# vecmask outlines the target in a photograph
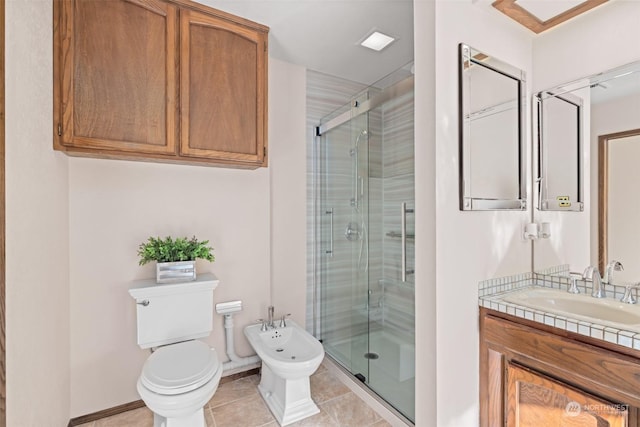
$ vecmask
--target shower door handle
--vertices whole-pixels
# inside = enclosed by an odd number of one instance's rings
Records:
[[[411,274],[415,271],[407,271],[407,262],[406,243],[407,239],[406,220],[406,213],[414,213],[414,209],[407,209],[407,203],[402,201],[401,206],[401,280],[403,283],[406,282],[407,274]]]
[[[333,208],[332,208],[325,211],[325,214],[330,215],[330,243],[329,250],[325,250],[325,253],[329,255],[331,257],[333,257],[333,252],[334,244],[333,240],[334,228],[334,215]]]

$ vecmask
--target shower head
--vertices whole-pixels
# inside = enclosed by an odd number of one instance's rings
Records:
[[[356,139],[354,148],[350,149],[349,153],[352,158],[356,153],[359,147],[360,139],[363,135],[364,136],[368,135],[368,131],[365,129],[358,134],[358,135]]]
[[[355,145],[357,150],[358,144],[359,146],[360,139],[363,135],[364,136],[368,135],[368,131],[365,129],[358,134],[358,135],[356,139]]]

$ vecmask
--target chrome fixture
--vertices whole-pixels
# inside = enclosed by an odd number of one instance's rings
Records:
[[[354,222],[349,222],[346,228],[344,233],[345,237],[348,241],[356,241],[360,239],[360,235],[361,235],[358,224]]]
[[[613,284],[613,271],[622,271],[624,270],[623,266],[620,262],[615,260],[611,260],[611,261],[607,263],[605,270],[605,275],[604,273],[603,281],[608,284]]]
[[[621,299],[620,301],[629,304],[634,304],[638,301],[636,300],[637,294],[635,298],[631,291],[634,289],[638,289],[639,286],[640,288],[640,283],[630,285],[626,286],[624,295]]]
[[[257,318],[256,323],[261,323],[261,332],[265,332],[268,330],[267,323],[268,322],[263,319],[258,319]]]
[[[583,275],[583,279],[592,281],[592,291],[591,296],[595,298],[605,298],[606,294],[599,271],[596,267],[590,266],[585,269]]]
[[[286,318],[292,315],[290,314],[292,313],[287,313],[289,314],[283,314],[280,321],[279,327],[283,328],[287,326],[286,323]]]
[[[407,274],[413,274],[415,270],[407,270],[407,259],[406,242],[407,238],[406,215],[408,213],[414,213],[414,209],[407,209],[407,202],[402,202],[401,205],[401,280],[404,284],[407,280]]]
[[[333,235],[334,223],[334,212],[333,208],[330,208],[325,211],[325,215],[330,215],[330,248],[327,250],[325,250],[325,253],[329,255],[331,257],[333,257],[334,247]]]
[[[577,281],[583,277],[578,273],[572,272],[570,272],[570,276],[569,277],[571,284],[568,290],[569,293],[575,294],[579,294],[580,292],[579,288],[577,286]]]
[[[353,148],[349,151],[350,156],[354,158],[354,162],[355,166],[354,171],[353,196],[350,201],[351,206],[353,207],[358,211],[360,206],[361,200],[364,195],[364,178],[358,173],[360,140],[362,136],[368,136],[368,132],[365,128],[357,135],[355,143]],[[359,106],[357,104],[353,106],[356,108]]]
[[[273,322],[274,314],[274,306],[269,306],[268,309],[268,315],[267,326],[270,328],[274,328],[274,320]]]

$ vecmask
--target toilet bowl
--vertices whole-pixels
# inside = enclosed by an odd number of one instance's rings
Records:
[[[202,274],[195,282],[159,285],[153,280],[139,281],[128,291],[136,301],[138,345],[146,349],[155,349],[145,362],[137,382],[138,393],[147,406],[154,414],[154,427],[206,427],[203,408],[212,397],[217,389],[224,367],[218,360],[217,353],[204,342],[197,339],[209,336],[213,326],[213,291],[219,282],[212,274]]]
[[[247,326],[244,330],[245,336],[262,361],[261,379],[258,389],[270,410],[282,426],[292,423],[318,413],[319,409],[311,398],[309,376],[315,372],[324,358],[324,350],[322,345],[319,341],[293,321],[287,320],[287,326],[270,328],[263,332],[261,324]]]
[[[206,344],[200,341],[193,340],[161,347],[148,358],[143,367],[142,372],[137,382],[137,390],[145,404],[154,414],[154,427],[206,427],[203,408],[212,397],[217,389],[223,371],[222,366],[218,361],[215,351]]]

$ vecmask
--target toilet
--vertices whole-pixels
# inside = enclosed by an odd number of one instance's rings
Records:
[[[206,427],[203,408],[214,394],[217,389],[223,369],[214,349],[200,339],[209,336],[213,328],[213,292],[219,282],[213,274],[202,274],[194,281],[184,283],[158,284],[153,279],[137,281],[129,291],[137,305],[137,344],[144,349],[150,348],[152,352],[145,362],[137,383],[137,390],[145,404],[154,414],[154,427]]]

